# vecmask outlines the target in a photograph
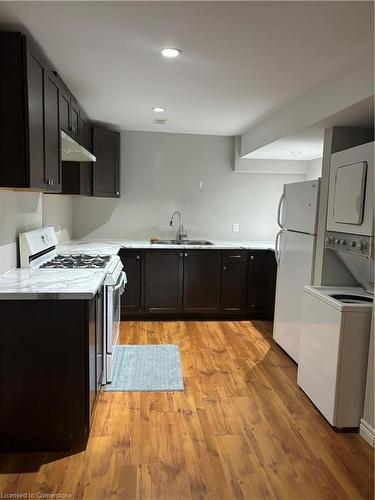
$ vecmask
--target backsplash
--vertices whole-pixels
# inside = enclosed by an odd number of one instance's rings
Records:
[[[0,274],[18,266],[18,233],[40,227],[43,225],[53,225],[61,236],[61,239],[66,239],[67,233],[71,234],[72,218],[71,197],[67,196],[49,195],[45,195],[41,193],[20,191],[0,190]]]

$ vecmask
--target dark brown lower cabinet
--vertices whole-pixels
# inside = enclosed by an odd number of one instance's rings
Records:
[[[101,357],[103,332],[100,314],[103,297],[99,293],[96,298],[89,300],[0,300],[0,394],[0,451],[28,451],[84,449],[88,438],[95,404],[100,389]]]
[[[221,251],[211,250],[194,250],[188,251],[184,250],[184,275],[183,298],[183,311],[186,313],[217,313],[220,309],[221,260]]]
[[[183,272],[183,252],[170,251],[166,250],[156,250],[151,252],[146,252],[144,270],[145,274],[144,301],[144,309],[146,313],[162,314],[167,313],[182,313],[182,294]]]
[[[128,313],[133,314],[137,314],[142,311],[141,288],[142,264],[142,251],[138,250],[121,250],[120,255],[127,277],[127,283],[124,292],[121,297],[121,315],[123,316]]]
[[[227,317],[272,319],[276,278],[276,265],[274,252],[265,250],[250,251],[238,249],[232,251],[208,249],[196,250],[170,250],[157,248],[148,250],[121,250],[120,254],[128,280],[122,299],[122,319],[133,318],[148,318],[160,316],[162,318],[222,318]]]
[[[247,309],[248,280],[247,277],[247,263],[226,264],[223,264],[222,269],[221,300],[221,311],[226,313],[233,314],[246,313]]]
[[[274,302],[276,279],[277,266],[275,258],[274,252],[270,251],[250,251],[248,258],[248,300],[250,313],[254,314],[258,316],[273,317]]]

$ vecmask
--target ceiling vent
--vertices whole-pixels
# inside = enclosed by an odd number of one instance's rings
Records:
[[[153,124],[156,125],[165,125],[165,124],[167,120],[165,119],[154,119]]]

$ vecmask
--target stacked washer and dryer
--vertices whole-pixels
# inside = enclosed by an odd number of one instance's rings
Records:
[[[327,287],[305,286],[300,336],[297,381],[299,385],[332,426],[339,428],[359,427],[364,400],[374,287],[374,247],[373,242],[374,220],[374,142],[333,154],[331,158],[329,193],[325,246],[336,251],[339,256],[361,287]]]

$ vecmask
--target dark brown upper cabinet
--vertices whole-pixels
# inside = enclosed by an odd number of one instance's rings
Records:
[[[215,313],[219,312],[220,306],[221,266],[221,252],[214,250],[194,250],[188,251],[184,250],[184,279],[183,302],[183,311],[186,313]]]
[[[79,143],[80,112],[78,103],[74,97],[67,88],[61,79],[58,76],[61,90],[60,97],[61,119],[61,129],[71,137]]]
[[[0,81],[0,109],[1,123],[0,146],[0,187],[37,189],[49,192],[57,192],[61,191],[60,171],[59,87],[44,58],[33,44],[22,34],[17,32],[0,32],[0,61],[2,69]]]
[[[107,197],[120,198],[120,133],[100,127],[94,126],[92,136],[93,153],[96,157],[96,161],[93,165],[93,196],[102,197]]]
[[[48,185],[47,192],[61,192],[62,181],[61,174],[61,164],[60,153],[61,149],[60,138],[61,140],[59,119],[60,115],[59,111],[60,101],[59,96],[60,92],[58,80],[51,70],[44,70],[44,138],[45,160],[45,175]]]

